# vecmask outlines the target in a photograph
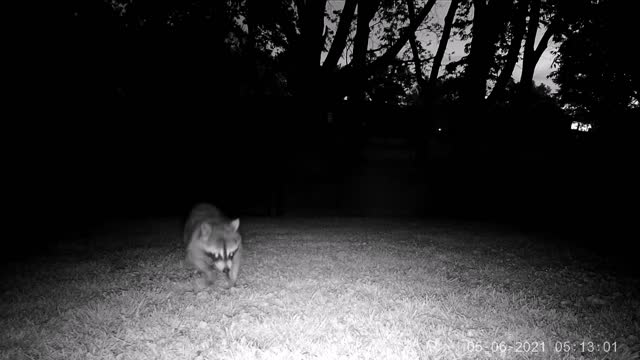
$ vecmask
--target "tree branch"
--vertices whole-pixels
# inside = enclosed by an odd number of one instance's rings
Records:
[[[422,72],[422,64],[419,55],[415,33],[413,33],[409,40],[412,52],[416,76],[418,85],[424,83],[424,78]],[[409,14],[410,23],[414,21],[415,10],[414,7],[413,0],[406,0]]]
[[[331,47],[323,64],[323,71],[328,72],[333,71],[337,66],[340,57],[344,51],[354,17],[355,10],[357,4],[357,0],[346,0],[340,18],[340,22],[334,38]]]
[[[428,15],[436,1],[437,0],[429,0],[417,16],[414,21],[411,21],[409,25],[401,30],[401,36],[391,48],[371,64],[371,71],[375,71],[377,69],[385,66],[393,60],[408,41],[412,35],[415,36],[415,31]]]
[[[450,35],[450,33],[457,9],[458,8],[459,0],[452,0],[445,19],[445,23],[440,41],[434,61],[429,79],[429,83],[433,84],[437,79],[442,60],[447,46]]]

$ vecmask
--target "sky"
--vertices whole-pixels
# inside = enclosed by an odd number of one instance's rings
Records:
[[[536,84],[542,83],[550,87],[555,92],[559,87],[551,80],[546,77],[553,71],[552,64],[554,60],[554,56],[551,52],[558,46],[551,43],[544,52],[538,62],[536,66],[533,79]],[[451,39],[446,52],[442,68],[449,62],[458,60],[465,55],[464,50],[465,43],[455,39]],[[519,81],[522,68],[522,62],[520,59],[519,61],[514,69],[512,76],[516,81]],[[538,42],[545,29],[539,29],[537,36]],[[435,53],[437,45],[434,45],[431,52]]]
[[[548,86],[554,91],[559,87],[554,82],[546,77],[553,71],[552,65],[554,58],[552,52],[556,46],[551,41],[536,66],[533,79],[536,84],[543,83]],[[458,38],[452,37],[449,42],[443,63],[443,68],[449,61],[456,61],[465,55],[464,50],[465,43]],[[434,6],[434,16],[442,25],[451,1],[445,0],[438,0]],[[512,77],[519,81],[522,68],[521,59],[514,69]],[[434,37],[435,41],[432,41],[432,46],[428,47],[435,55],[439,39]],[[545,29],[541,27],[538,30],[536,38],[536,46],[544,32]]]
[[[550,42],[550,44],[544,52],[536,66],[533,79],[536,84],[543,83],[548,86],[553,90],[551,91],[556,91],[559,87],[551,80],[546,77],[554,70],[552,66],[554,60],[554,56],[551,52],[558,47]],[[513,76],[517,79],[519,79],[521,70],[521,61],[518,65],[514,70]],[[538,38],[542,36],[542,31],[538,30]]]
[[[552,80],[546,77],[553,71],[552,65],[554,58],[552,52],[556,47],[551,43],[544,52],[536,66],[533,79],[536,84],[542,83],[550,87],[552,91],[556,91],[558,87]],[[458,60],[465,55],[464,49],[465,43],[459,39],[452,36],[449,41],[448,47],[444,57],[441,72],[447,63]],[[418,40],[422,37],[424,46],[433,54],[436,52],[439,40],[439,34],[423,32],[422,34],[418,34]],[[451,1],[446,0],[438,0],[434,6],[432,14],[442,25]],[[342,9],[345,0],[328,0],[328,7],[329,11]],[[522,65],[520,60],[514,70],[512,77],[519,81]],[[540,28],[537,33],[537,42],[544,32],[544,28]],[[430,46],[427,46],[427,40],[431,40]],[[370,44],[370,48],[375,48],[374,44]],[[327,21],[327,26],[332,26]]]

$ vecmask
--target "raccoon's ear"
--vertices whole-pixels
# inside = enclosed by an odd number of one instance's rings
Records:
[[[240,220],[238,219],[232,220],[230,224],[233,229],[233,230],[237,232],[239,227]]]
[[[207,223],[203,223],[200,227],[200,237],[203,238],[207,238],[211,235],[212,231],[212,229],[211,225]]]

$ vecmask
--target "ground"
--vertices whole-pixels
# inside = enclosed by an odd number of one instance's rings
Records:
[[[443,221],[355,218],[249,218],[241,221],[246,254],[237,287],[227,291],[218,286],[198,288],[196,275],[184,265],[184,247],[180,238],[180,222],[176,219],[152,219],[114,224],[75,242],[59,243],[55,254],[5,263],[1,289],[0,326],[0,359],[235,359],[239,358],[280,359],[340,358],[348,359],[489,358],[567,359],[580,358],[639,359],[640,290],[638,279],[602,266],[607,260],[587,250],[558,245],[552,240],[486,224]]]

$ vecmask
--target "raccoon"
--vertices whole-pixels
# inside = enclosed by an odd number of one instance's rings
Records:
[[[212,284],[215,280],[216,269],[225,275],[227,282],[226,288],[232,288],[236,283],[239,271],[242,253],[242,237],[238,231],[240,219],[228,220],[215,206],[208,204],[199,204],[193,208],[186,222],[184,230],[184,241],[187,246],[187,254],[186,259],[187,263],[203,274],[203,278],[207,286]]]

